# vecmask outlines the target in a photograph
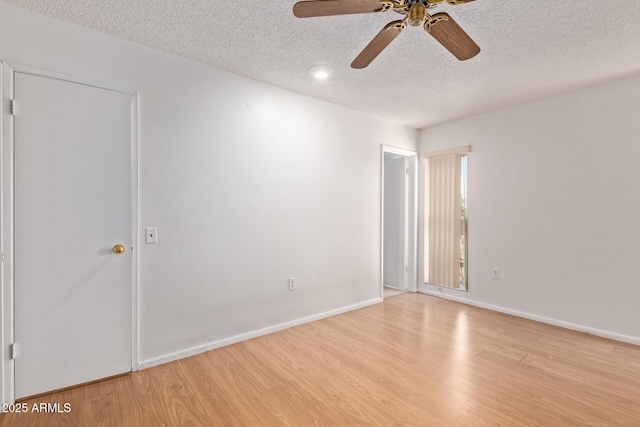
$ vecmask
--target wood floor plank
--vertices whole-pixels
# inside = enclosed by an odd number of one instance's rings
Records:
[[[640,347],[596,337],[420,294],[405,293],[386,299],[384,303],[314,322],[117,378],[41,396],[23,403],[29,405],[70,403],[70,413],[7,413],[0,415],[0,426],[347,426],[356,425],[387,426],[640,426]]]

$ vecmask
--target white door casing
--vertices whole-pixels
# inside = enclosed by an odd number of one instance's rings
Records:
[[[3,203],[12,205],[12,248],[2,248],[12,261],[11,274],[3,274],[3,295],[7,297],[6,286],[13,289],[14,336],[9,337],[3,324],[3,350],[9,342],[16,342],[16,357],[13,361],[14,375],[3,365],[3,400],[7,401],[131,371],[137,364],[137,326],[136,258],[132,250],[137,244],[137,177],[136,111],[135,94],[52,76],[38,75],[31,72],[12,71],[13,97],[16,101],[13,129],[13,198],[3,193]],[[117,243],[125,246],[125,253],[118,255],[112,250]],[[3,306],[3,323],[7,322],[6,302]],[[7,393],[8,383],[13,383],[14,393]],[[3,232],[8,223],[3,218]]]
[[[391,146],[381,145],[381,173],[380,240],[380,297],[383,298],[384,292],[383,292],[385,272],[385,215],[384,211],[385,203],[385,153],[403,156],[408,173],[406,175],[404,188],[405,200],[404,208],[406,213],[405,230],[404,256],[406,271],[404,275],[404,289],[413,292],[417,292],[417,236],[418,224],[417,193],[418,171],[417,152]]]

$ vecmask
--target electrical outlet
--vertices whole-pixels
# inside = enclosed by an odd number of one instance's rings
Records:
[[[296,279],[293,277],[288,279],[288,283],[289,291],[294,291],[296,288]]]
[[[492,279],[496,280],[500,280],[501,270],[497,268],[493,268],[491,273],[492,275]]]

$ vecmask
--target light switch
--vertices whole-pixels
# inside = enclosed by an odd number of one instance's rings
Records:
[[[155,227],[151,227],[149,228],[145,228],[145,243],[148,244],[153,244],[157,243],[157,228]]]

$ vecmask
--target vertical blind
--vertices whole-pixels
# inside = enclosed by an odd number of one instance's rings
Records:
[[[467,146],[424,155],[428,162],[428,246],[427,250],[428,256],[427,281],[429,284],[459,289],[461,284],[461,196],[461,156],[469,152],[471,148]]]

